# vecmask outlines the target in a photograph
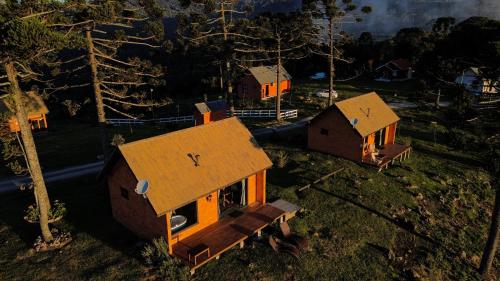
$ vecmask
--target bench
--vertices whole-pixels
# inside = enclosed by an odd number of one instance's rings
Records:
[[[201,255],[206,254],[208,259],[210,256],[210,249],[207,245],[203,244],[200,244],[188,250],[188,256],[189,262],[193,262],[191,261],[193,260],[194,265],[197,265],[198,259]]]

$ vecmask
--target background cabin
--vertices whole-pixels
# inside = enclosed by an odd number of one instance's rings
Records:
[[[266,170],[272,166],[272,162],[247,129],[237,118],[233,117],[155,137],[121,145],[104,171],[109,189],[113,217],[138,236],[149,239],[160,236],[165,237],[169,247],[169,254],[181,258],[193,270],[236,245],[241,244],[250,236],[259,232],[270,223],[285,216],[286,212],[266,203]],[[141,193],[146,185],[147,192]]]
[[[395,143],[397,123],[400,119],[393,111],[376,93],[373,92],[336,103],[311,120],[308,129],[308,147],[313,150],[322,152],[346,158],[355,161],[374,165],[382,168],[386,166],[395,159],[409,155],[410,147]]]
[[[375,70],[376,74],[376,81],[400,81],[409,80],[413,78],[413,71],[410,60],[405,59],[396,59],[398,60],[393,60],[386,63],[380,66]]]
[[[276,66],[259,66],[250,68],[240,80],[238,84],[238,97],[244,100],[248,99],[253,100],[263,100],[277,96],[277,72]],[[282,94],[289,93],[291,90],[291,76],[282,66],[280,69],[280,89]]]
[[[455,83],[462,86],[469,92],[478,95],[487,95],[498,94],[498,89],[500,82],[496,81],[492,81],[491,79],[487,79],[483,77],[479,68],[475,67],[471,67],[465,70],[464,70],[462,74],[455,79]]]
[[[23,95],[26,106],[28,117],[31,127],[33,131],[38,131],[47,129],[48,127],[46,116],[49,112],[42,98],[32,91],[27,93],[24,97]],[[8,126],[11,132],[20,132],[18,121],[14,114],[15,110],[14,106],[8,97],[0,99],[0,111],[3,115],[7,117]]]
[[[227,118],[227,106],[226,101],[222,100],[213,100],[215,101],[204,102],[195,104],[195,110],[194,115],[195,125],[201,125],[220,120]]]

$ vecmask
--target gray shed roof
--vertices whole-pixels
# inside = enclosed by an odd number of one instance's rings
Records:
[[[249,72],[253,75],[260,84],[265,84],[273,82],[276,82],[277,75],[276,70],[276,65],[272,65],[274,66],[261,66],[249,68]],[[292,79],[292,77],[281,65],[280,70],[280,79],[281,81],[288,80]]]

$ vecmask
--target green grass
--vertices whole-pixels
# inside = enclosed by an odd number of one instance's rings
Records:
[[[211,262],[197,271],[193,280],[417,280],[417,275],[428,280],[478,280],[476,269],[484,244],[494,197],[489,174],[483,169],[482,157],[448,147],[441,136],[435,144],[427,125],[421,122],[409,123],[403,121],[399,137],[411,138],[416,150],[403,165],[396,165],[380,174],[374,169],[328,155],[307,151],[299,141],[269,141],[261,143],[274,161],[278,151],[286,151],[290,160],[284,168],[273,168],[268,173],[268,197],[270,201],[281,197],[303,207],[305,211],[291,221],[292,228],[309,238],[313,251],[304,253],[297,261],[285,255],[275,254],[264,242],[255,241],[243,249],[234,249],[223,255],[219,261]],[[36,226],[29,225],[22,220],[23,210],[34,200],[29,193],[16,193],[0,198],[0,280],[150,280],[154,278],[142,260],[136,238],[112,219],[106,194],[91,178],[52,186],[49,191],[52,198],[66,202],[69,212],[65,220],[54,226],[72,232],[75,241],[60,251],[40,254],[31,253],[30,246],[38,232]],[[340,167],[346,168],[338,176],[315,186],[302,194],[297,194],[296,189]],[[264,232],[278,232],[275,225]],[[426,116],[439,117],[439,113],[430,113]],[[499,274],[498,260],[493,269]]]
[[[446,111],[422,107],[417,110],[400,110],[396,113],[404,118],[398,127],[398,138],[412,143],[415,150],[410,159],[381,173],[373,169],[342,159],[304,149],[303,139],[277,140],[260,143],[275,162],[278,151],[286,151],[290,161],[284,168],[273,168],[268,173],[268,201],[282,198],[302,206],[305,210],[290,222],[293,229],[310,240],[312,251],[302,254],[298,260],[274,253],[263,241],[254,241],[244,248],[232,250],[197,271],[194,280],[457,280],[479,280],[476,270],[486,238],[495,190],[489,184],[491,179],[485,168],[485,149],[457,149],[449,146],[447,132],[451,120]],[[52,199],[59,199],[67,204],[68,214],[63,221],[56,223],[55,227],[72,233],[75,241],[60,251],[38,254],[32,253],[31,245],[38,234],[38,228],[23,221],[23,210],[34,201],[30,192],[20,192],[0,197],[0,280],[153,280],[155,276],[145,265],[140,255],[141,247],[136,238],[112,219],[106,192],[100,188],[93,177],[51,186],[49,192]],[[36,137],[43,168],[50,169],[96,161],[100,146],[97,127],[75,123],[53,123],[50,133]],[[324,82],[301,81],[296,83],[294,104],[283,108],[299,107],[303,116],[315,114],[325,106],[325,100],[313,97],[306,103],[305,96],[327,86]],[[390,83],[358,82],[337,85],[341,99],[360,94],[376,87],[386,87],[383,92],[388,98],[395,89],[411,89],[412,83],[395,85]],[[486,111],[479,114],[480,122],[463,128],[469,135],[483,136],[484,132],[498,132],[499,111]],[[119,133],[128,141],[168,132],[174,127],[111,127],[112,134]],[[298,188],[340,167],[346,168],[343,172],[301,194],[295,193]],[[437,133],[435,141],[430,125],[430,121],[436,121],[445,128]],[[252,127],[275,124],[271,121],[250,120],[245,122]],[[500,266],[498,256],[494,266],[494,274],[500,274]],[[278,229],[274,226],[264,231],[275,234]]]

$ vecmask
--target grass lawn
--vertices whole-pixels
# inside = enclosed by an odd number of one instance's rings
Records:
[[[404,120],[400,125],[399,139],[411,139],[416,149],[409,160],[380,173],[373,169],[331,156],[305,150],[301,140],[268,141],[260,143],[275,161],[279,151],[286,151],[290,160],[284,168],[273,168],[268,173],[268,200],[282,198],[302,206],[305,211],[291,222],[292,229],[310,239],[313,251],[304,253],[296,260],[285,255],[275,254],[264,242],[256,241],[241,249],[234,249],[221,256],[220,260],[212,262],[196,271],[193,280],[479,280],[476,270],[486,239],[494,192],[489,184],[490,176],[484,169],[482,154],[464,152],[447,146],[442,135],[438,135],[436,143],[427,122],[409,122]],[[49,191],[52,199],[59,199],[67,204],[68,214],[64,221],[54,224],[60,229],[71,231],[75,240],[61,251],[37,254],[29,249],[39,231],[36,227],[22,221],[23,211],[33,200],[30,193],[17,193],[0,197],[0,280],[150,280],[154,278],[140,257],[140,242],[111,218],[106,192],[99,188],[94,179],[89,178],[52,186]],[[296,194],[296,189],[340,167],[346,169],[336,177],[315,186],[303,194]],[[425,117],[431,120],[440,118],[440,113],[429,112]],[[407,111],[399,114],[410,116],[422,115],[421,111]],[[498,255],[493,272],[500,275]],[[267,233],[277,231],[275,227],[266,229]]]

